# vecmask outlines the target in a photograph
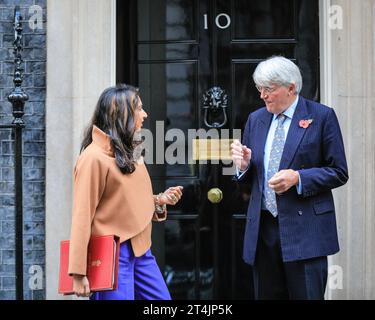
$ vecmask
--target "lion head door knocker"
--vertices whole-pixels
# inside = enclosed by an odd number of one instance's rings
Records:
[[[227,122],[227,116],[226,112],[227,104],[227,95],[224,90],[219,87],[215,86],[206,91],[203,96],[204,121],[205,125],[210,128],[222,128]],[[212,119],[218,119],[220,118],[223,120],[220,122],[215,121]]]

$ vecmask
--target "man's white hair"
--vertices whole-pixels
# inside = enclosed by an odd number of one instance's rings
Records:
[[[299,69],[297,65],[290,60],[284,57],[280,56],[273,56],[262,62],[258,64],[254,72],[253,77],[255,84],[262,87],[275,85],[288,86],[291,84],[295,84],[296,90],[295,94],[299,94],[302,88],[302,77]]]

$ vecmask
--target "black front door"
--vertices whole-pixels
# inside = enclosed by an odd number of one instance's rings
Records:
[[[247,204],[250,197],[247,187],[238,185],[232,181],[232,176],[223,173],[225,169],[230,170],[231,165],[226,161],[196,161],[192,149],[194,134],[208,132],[207,138],[233,138],[233,129],[243,129],[248,113],[258,109],[262,104],[251,77],[258,62],[272,55],[282,55],[295,61],[300,66],[304,81],[302,96],[317,100],[319,96],[319,51],[318,2],[309,0],[203,0],[132,0],[128,1],[120,0],[117,5],[117,81],[130,83],[139,86],[143,103],[149,115],[145,127],[150,130],[144,135],[147,141],[146,158],[155,194],[173,185],[184,185],[184,195],[178,206],[169,208],[167,222],[160,224],[154,224],[152,248],[174,299],[247,299],[253,297],[251,268],[242,261],[242,244]],[[208,200],[208,191],[215,198],[222,193],[223,197],[217,204]],[[223,90],[222,95],[211,98],[209,89]],[[220,107],[211,109],[205,108],[211,103]]]

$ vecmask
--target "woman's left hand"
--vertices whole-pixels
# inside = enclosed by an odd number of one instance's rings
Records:
[[[162,205],[166,204],[169,205],[174,205],[181,199],[182,195],[182,191],[183,187],[181,186],[174,186],[176,187],[171,187],[164,191],[159,200],[161,206]]]

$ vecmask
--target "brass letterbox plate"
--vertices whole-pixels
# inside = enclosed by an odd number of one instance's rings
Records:
[[[234,139],[193,139],[193,151],[192,156],[193,160],[232,160],[230,150],[230,146],[233,140]]]

